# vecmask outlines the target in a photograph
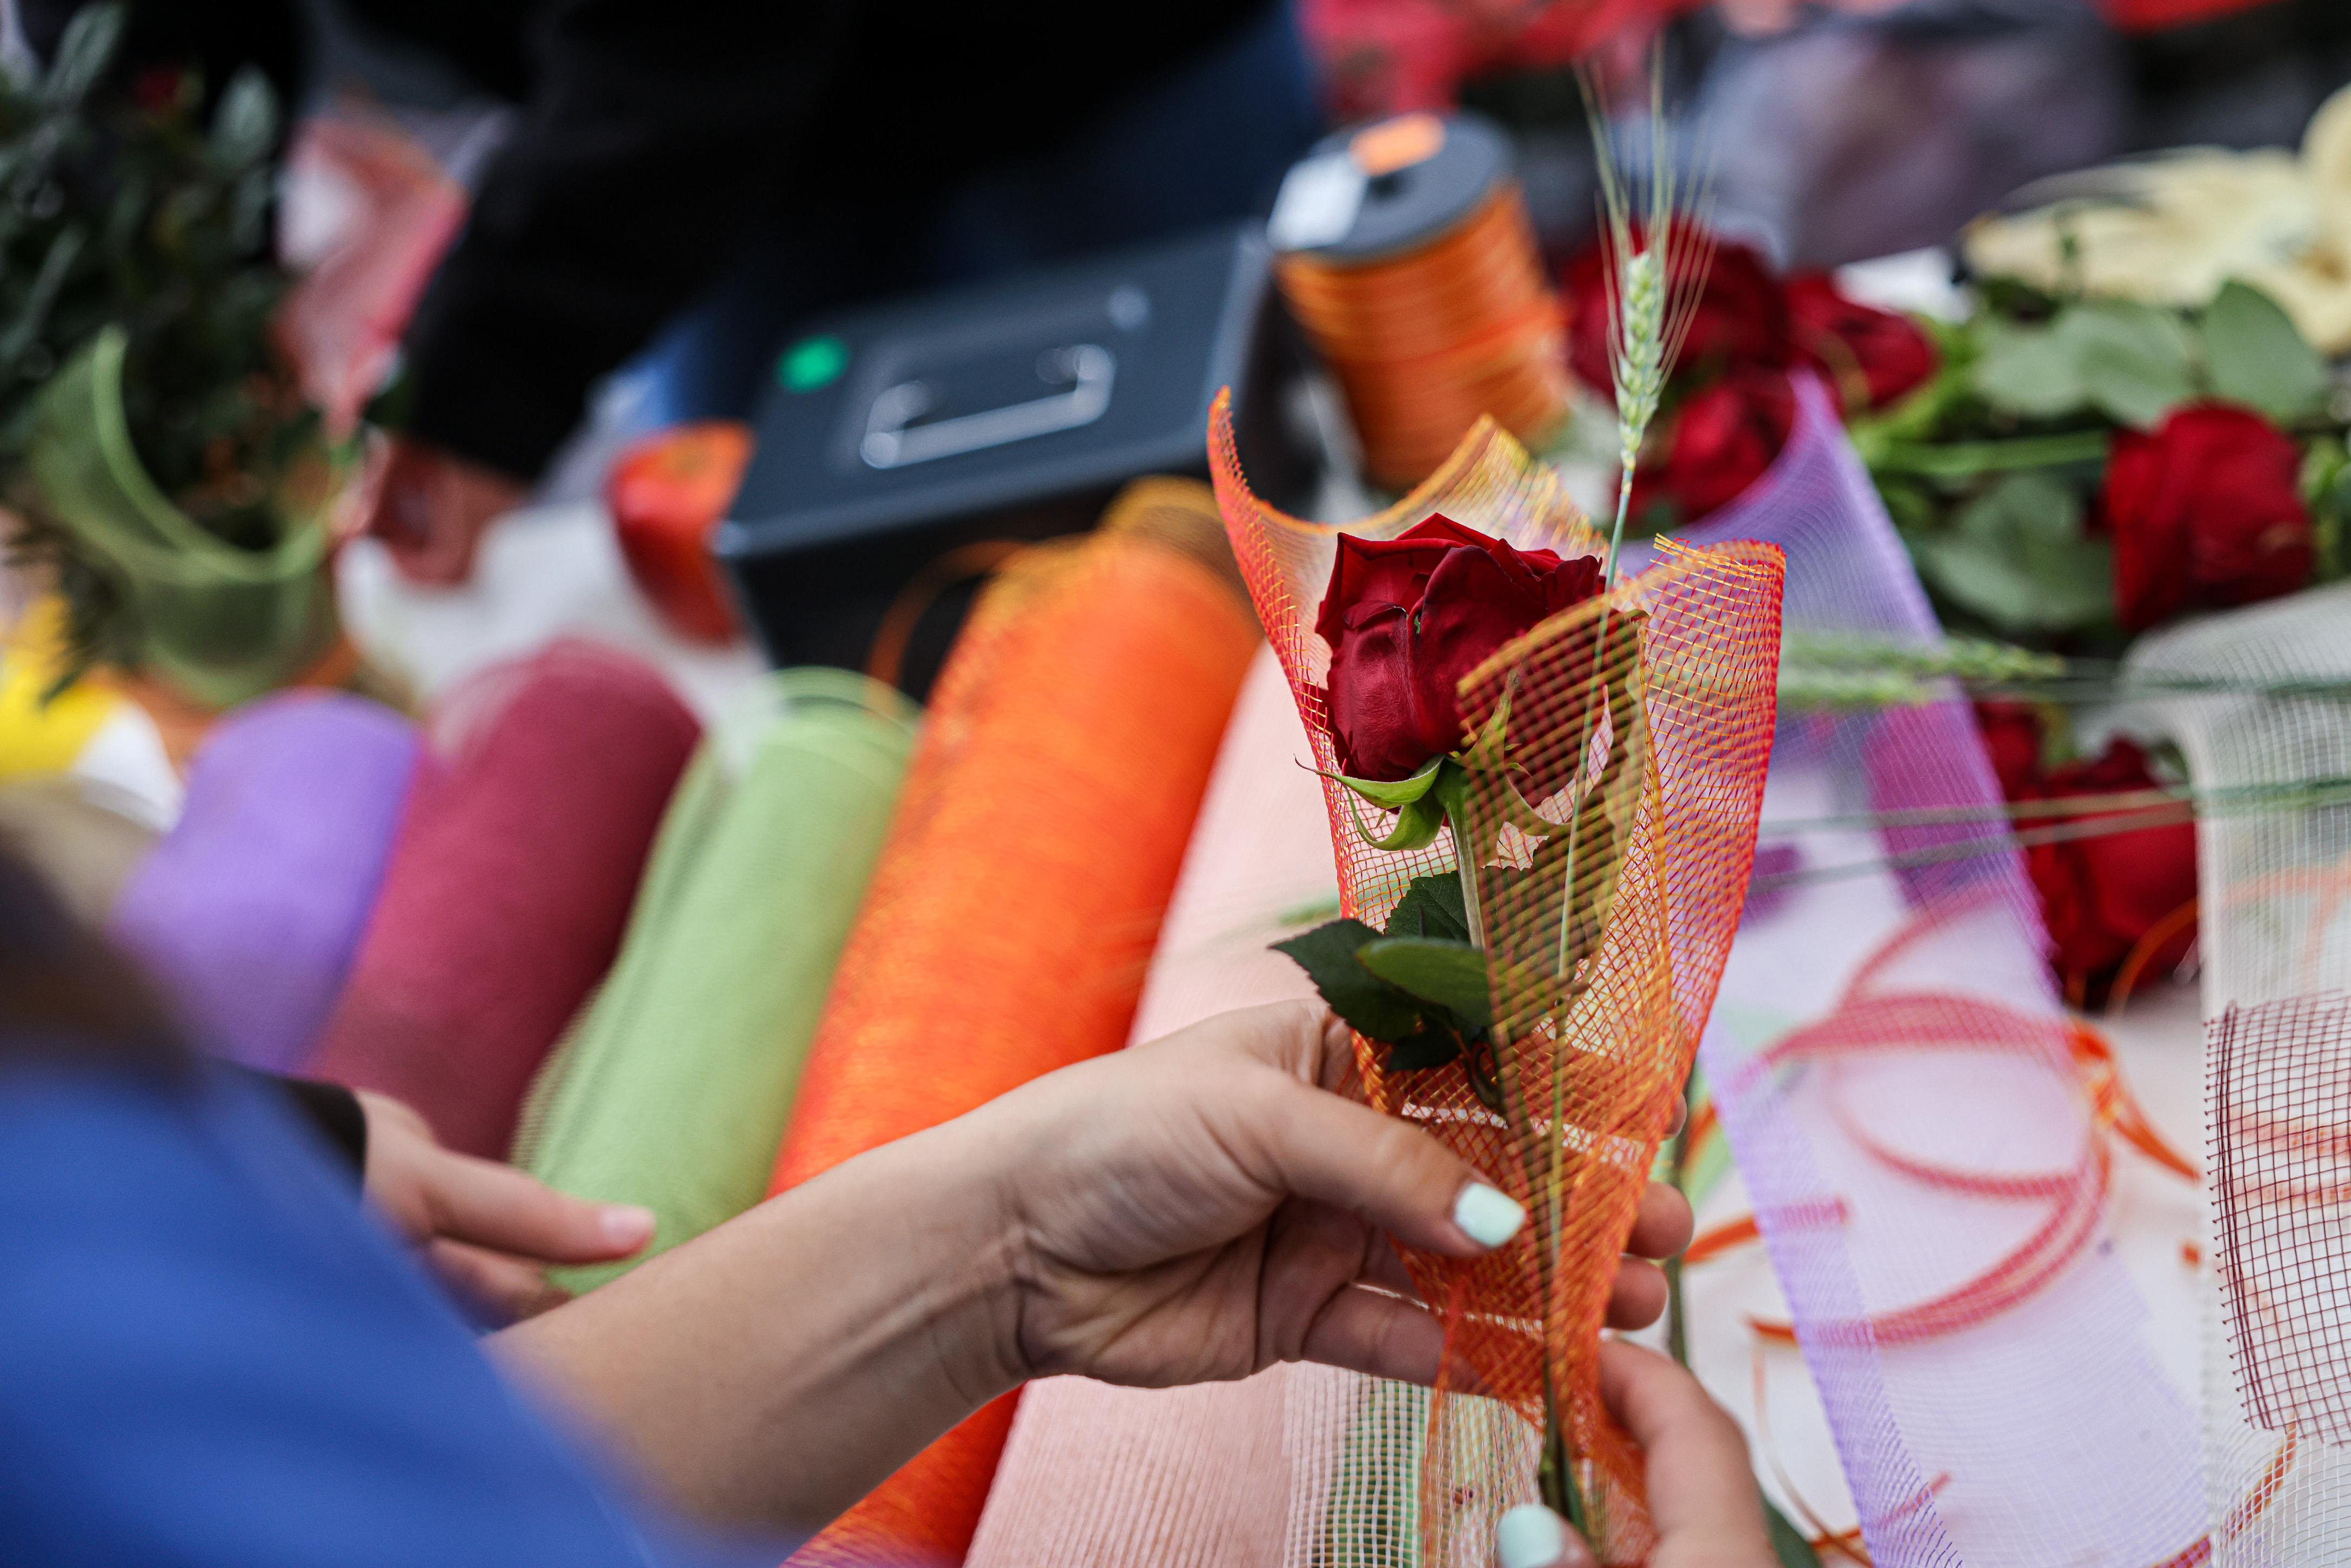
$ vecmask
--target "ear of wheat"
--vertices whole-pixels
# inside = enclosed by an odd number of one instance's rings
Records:
[[[1615,580],[1625,525],[1642,448],[1698,305],[1715,244],[1702,218],[1708,193],[1705,174],[1682,170],[1675,129],[1665,108],[1662,56],[1652,52],[1646,120],[1647,168],[1637,173],[1623,165],[1602,86],[1589,68],[1578,69],[1601,186],[1602,229],[1612,378],[1619,430],[1620,480],[1607,557],[1608,577]]]

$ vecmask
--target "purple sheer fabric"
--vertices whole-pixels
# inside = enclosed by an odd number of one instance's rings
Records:
[[[2072,1563],[2146,1568],[2193,1547],[2204,1528],[2196,1419],[2147,1343],[2146,1306],[2106,1239],[2102,1179],[2068,1188],[2088,1206],[2061,1227],[2056,1198],[1984,1196],[1991,1186],[2064,1187],[2050,1173],[2096,1172],[2098,1151],[2064,1048],[2064,1019],[2041,958],[2046,937],[2017,852],[1953,851],[2001,832],[1999,789],[1967,705],[1956,695],[1939,703],[1865,713],[1784,716],[1775,740],[1760,867],[1783,880],[1748,907],[1701,1059],[1831,1430],[1870,1554],[1879,1565]],[[1780,460],[1744,497],[1680,537],[1693,545],[1742,538],[1778,543],[1788,551],[1787,630],[1925,640],[1939,634],[1932,612],[1823,387],[1800,379],[1798,423]],[[1753,1348],[1743,1343],[1698,1346],[1698,1366],[1719,1389],[1745,1384]],[[2050,1234],[2071,1237],[2021,1291],[1987,1290],[2003,1265]],[[1856,814],[1956,807],[1983,815],[1958,825],[1857,827]],[[1872,1035],[1855,1009],[1870,999],[1899,998],[1914,1021]],[[1847,1055],[1783,1054],[1791,1039],[1819,1038],[1844,1027]],[[1931,1333],[1896,1330],[1954,1297],[1986,1305],[1940,1316]],[[2007,1039],[1979,1037],[1987,1009],[2016,1023]]]
[[[265,698],[235,711],[212,733],[193,759],[183,818],[128,882],[109,922],[115,938],[146,965],[198,1041],[217,1055],[260,1068],[288,1069],[306,1054],[337,999],[371,910],[419,751],[413,727],[379,704],[343,694],[299,692]]]

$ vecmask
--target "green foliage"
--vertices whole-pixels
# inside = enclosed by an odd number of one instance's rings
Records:
[[[2021,324],[1994,318],[1982,328],[1983,350],[1973,370],[1973,388],[1992,410],[2022,419],[2048,421],[2090,410],[2121,424],[2147,429],[2198,392],[2197,343],[2178,314],[2136,302],[2095,299],[2066,306],[2047,324]]]
[[[135,103],[101,85],[124,25],[120,4],[88,6],[72,20],[46,74],[0,81],[0,487],[26,522],[20,552],[54,568],[68,599],[78,658],[130,657],[136,643],[120,591],[31,494],[24,471],[41,389],[54,371],[110,322],[129,333],[123,403],[133,446],[152,478],[197,525],[238,548],[265,550],[283,538],[282,492],[317,478],[318,420],[272,346],[268,326],[289,282],[268,251],[277,104],[258,73],[243,71],[222,91],[208,128],[196,120],[202,84],[188,79],[163,103]]]
[[[1355,954],[1356,962],[1371,974],[1423,1004],[1442,1009],[1467,1030],[1481,1032],[1492,1027],[1492,1006],[1484,950],[1463,939],[1401,936],[1382,937],[1364,944]]]
[[[2233,280],[2224,287],[2205,313],[2201,324],[2203,354],[2213,395],[2251,407],[2281,423],[2291,423],[2322,407],[2332,382],[2325,362],[2300,334],[2283,309],[2262,292]]]
[[[1763,1500],[1768,1533],[1776,1562],[1783,1568],[1819,1568],[1820,1557],[1803,1534],[1767,1496]]]
[[[2313,442],[2305,461],[2301,486],[2311,509],[2317,553],[2315,580],[2328,582],[2341,580],[2351,567],[2346,559],[2346,521],[2351,517],[2351,452],[2341,436],[2331,434]]]
[[[1358,961],[1358,955],[1383,933],[1353,917],[1332,921],[1272,946],[1304,968],[1332,1011],[1370,1040],[1392,1042],[1405,1039],[1421,1028],[1424,1015],[1415,998],[1371,972]]]
[[[2327,416],[2330,371],[2276,302],[2242,282],[2228,283],[2203,309],[2179,310],[2115,298],[2053,297],[2007,279],[1978,280],[1979,311],[1964,323],[1933,326],[1943,363],[1938,377],[1896,410],[1855,423],[1852,437],[1947,624],[2074,653],[2118,652],[2126,638],[2112,611],[2111,551],[2083,527],[2116,430],[2151,430],[2180,405],[2212,399],[2252,409],[2314,444],[2305,480],[2320,545],[2322,580],[2343,570],[2341,535],[2351,490],[2324,449],[2339,442],[2339,423]],[[1869,673],[1854,672],[1814,684],[1858,689]]]
[[[2082,505],[2075,492],[2041,471],[2008,474],[1956,510],[1947,529],[1923,541],[1915,553],[1921,572],[1940,593],[1995,626],[2010,633],[2064,632],[2112,619],[2110,546],[2082,532]]]
[[[1467,910],[1458,877],[1448,873],[1415,878],[1382,931],[1354,918],[1337,919],[1272,946],[1303,967],[1333,1012],[1367,1039],[1388,1045],[1387,1071],[1401,1071],[1440,1068],[1471,1052],[1471,1084],[1490,1107],[1499,1112],[1499,1092],[1486,1066],[1492,1010],[1484,951],[1468,941]]]

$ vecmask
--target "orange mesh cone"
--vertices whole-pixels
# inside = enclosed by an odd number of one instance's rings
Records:
[[[1606,1561],[1640,1561],[1651,1543],[1636,1449],[1599,1403],[1595,1354],[1614,1265],[1696,1051],[1746,893],[1774,716],[1783,558],[1776,546],[1731,543],[1668,558],[1507,643],[1458,684],[1464,737],[1494,737],[1496,767],[1470,769],[1467,798],[1445,833],[1417,851],[1383,852],[1358,834],[1385,835],[1398,820],[1325,781],[1344,914],[1379,925],[1417,876],[1455,873],[1456,842],[1472,844],[1472,930],[1482,936],[1493,1015],[1490,1046],[1437,1067],[1389,1073],[1374,1043],[1358,1039],[1359,1062],[1374,1104],[1423,1125],[1503,1185],[1533,1218],[1520,1241],[1474,1264],[1408,1256],[1420,1292],[1447,1314],[1447,1362],[1430,1428],[1418,1507],[1425,1562],[1482,1562],[1501,1511],[1533,1496],[1547,1406],[1557,1409],[1571,1471]],[[1338,752],[1323,702],[1331,654],[1313,627],[1341,532],[1389,539],[1437,513],[1520,547],[1588,557],[1602,548],[1556,480],[1489,420],[1426,482],[1391,510],[1343,528],[1292,519],[1255,498],[1238,465],[1227,401],[1211,414],[1211,460],[1230,538],[1325,773],[1338,772]],[[1524,1419],[1497,1421],[1492,1403],[1448,1396],[1447,1386],[1493,1396]]]

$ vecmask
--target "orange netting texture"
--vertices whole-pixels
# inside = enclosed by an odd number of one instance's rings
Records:
[[[1474,1265],[1408,1258],[1421,1293],[1447,1315],[1447,1385],[1434,1405],[1419,1508],[1426,1563],[1483,1563],[1501,1511],[1531,1497],[1548,1388],[1609,1561],[1640,1561],[1650,1544],[1636,1451],[1598,1401],[1595,1354],[1614,1262],[1696,1051],[1745,896],[1772,731],[1783,559],[1776,546],[1732,543],[1670,557],[1509,643],[1461,683],[1462,717],[1472,733],[1500,718],[1513,774],[1474,771],[1466,816],[1495,1015],[1492,1048],[1437,1069],[1387,1075],[1372,1043],[1358,1040],[1359,1062],[1374,1104],[1425,1125],[1510,1191],[1534,1218],[1520,1240]],[[1344,528],[1300,521],[1263,505],[1247,487],[1221,400],[1211,417],[1211,461],[1233,546],[1325,771],[1338,767],[1322,699],[1330,652],[1311,630],[1341,531],[1385,539],[1437,513],[1526,548],[1591,556],[1601,545],[1552,475],[1489,421],[1471,432],[1453,458],[1395,508]],[[1325,784],[1344,913],[1378,925],[1416,876],[1454,870],[1450,836],[1416,852],[1380,852],[1357,837],[1353,794]],[[1498,1422],[1496,1399],[1525,1419]]]
[[[1023,551],[982,595],[935,691],[867,898],[845,947],[778,1161],[774,1188],[788,1188],[866,1150],[948,1120],[1046,1072],[1123,1045],[1228,714],[1258,639],[1222,554],[1203,486],[1152,480],[1129,490],[1095,535]],[[796,1565],[871,1564],[918,1568],[963,1561],[1013,1414],[1008,1396],[932,1445],[795,1556]]]

